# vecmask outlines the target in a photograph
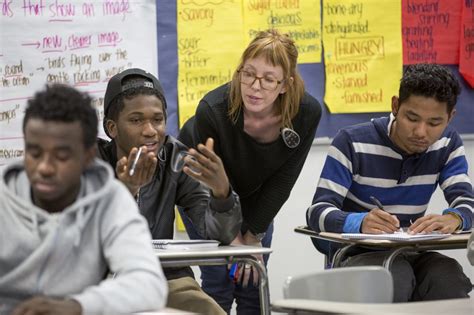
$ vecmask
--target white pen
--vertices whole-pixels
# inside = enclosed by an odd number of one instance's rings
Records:
[[[129,176],[133,176],[135,171],[136,166],[138,162],[140,155],[142,151],[142,147],[140,147],[133,162],[129,172]]]

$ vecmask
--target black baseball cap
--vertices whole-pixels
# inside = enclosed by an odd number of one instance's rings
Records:
[[[128,90],[141,87],[144,87],[152,89],[156,91],[163,105],[163,110],[166,118],[166,113],[167,105],[163,90],[161,85],[159,81],[155,76],[150,73],[138,68],[132,68],[123,71],[111,77],[108,83],[104,99],[104,118],[103,120],[104,130],[108,135],[106,128],[105,128],[109,110],[113,100],[118,96]],[[131,82],[124,85],[123,82],[128,76],[138,77],[142,77],[146,80],[135,82]]]

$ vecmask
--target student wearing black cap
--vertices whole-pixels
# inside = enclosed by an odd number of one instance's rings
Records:
[[[128,69],[112,77],[108,84],[104,101],[104,130],[112,140],[97,139],[99,155],[114,167],[116,175],[135,197],[141,213],[147,220],[154,239],[172,239],[174,230],[175,205],[181,207],[186,215],[205,238],[217,240],[224,244],[229,244],[238,234],[242,218],[239,199],[230,186],[221,159],[213,152],[213,141],[209,140],[188,152],[187,147],[171,136],[165,134],[166,122],[166,101],[160,83],[155,76],[140,69]],[[203,292],[195,280],[191,268],[165,268],[164,272],[168,280],[169,290],[168,306],[205,314],[225,314],[218,304]]]

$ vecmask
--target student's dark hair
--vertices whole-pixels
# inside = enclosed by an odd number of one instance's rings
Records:
[[[416,64],[406,67],[400,83],[399,94],[399,103],[401,104],[405,101],[412,95],[422,96],[435,98],[438,102],[443,102],[447,103],[447,110],[450,114],[457,102],[457,97],[460,93],[461,89],[458,81],[450,71],[449,69],[444,66],[433,64]]]
[[[98,119],[96,111],[91,104],[92,99],[87,93],[83,93],[72,87],[60,84],[55,84],[48,86],[35,94],[33,98],[28,101],[23,122],[23,132],[25,132],[25,128],[29,119],[40,119],[45,121],[49,121],[70,123],[79,121],[81,125],[83,134],[83,143],[86,149],[95,145],[98,132]]]
[[[150,82],[150,80],[139,75],[131,75],[124,78],[122,85],[139,85],[136,87],[128,89],[116,96],[111,102],[106,116],[106,120],[110,120],[117,121],[119,114],[124,108],[124,101],[125,99],[129,100],[139,95],[155,95],[161,102],[164,107],[165,101],[164,96],[155,89],[144,86],[139,83],[146,82]],[[163,108],[164,115],[166,120],[166,108]]]

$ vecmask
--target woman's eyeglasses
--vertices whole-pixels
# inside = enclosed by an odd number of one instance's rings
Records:
[[[263,77],[259,77],[255,75],[255,73],[243,69],[239,69],[241,70],[238,70],[240,82],[246,85],[252,86],[255,82],[257,79],[259,82],[260,86],[262,89],[272,91],[276,89],[284,80],[278,80],[272,77],[265,76]]]

